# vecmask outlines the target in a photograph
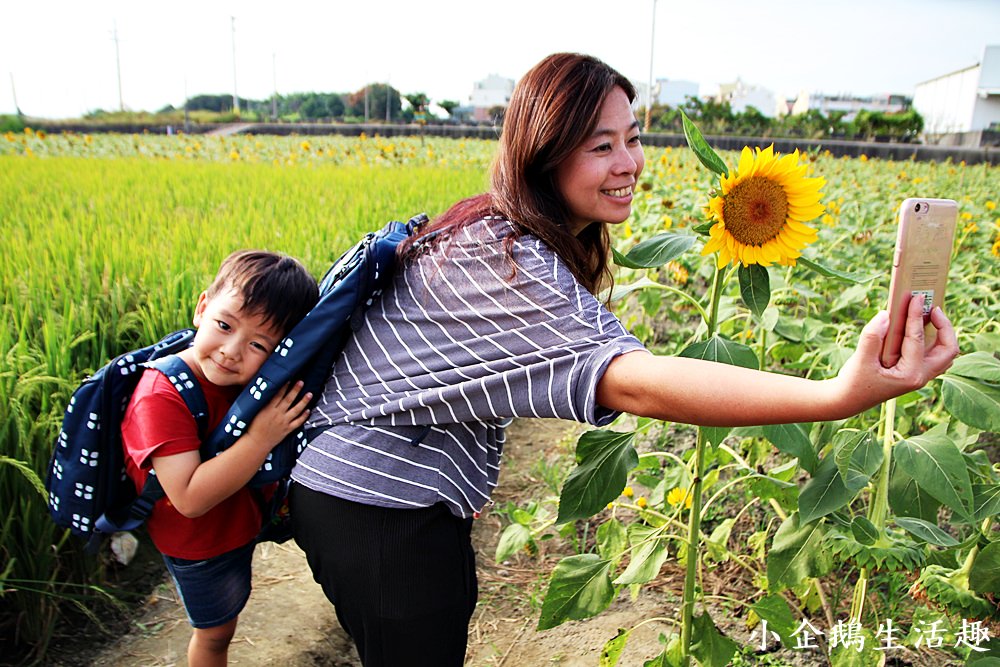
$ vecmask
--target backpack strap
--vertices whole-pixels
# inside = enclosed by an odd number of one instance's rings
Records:
[[[145,367],[154,369],[165,375],[183,399],[196,423],[200,440],[204,440],[207,431],[208,409],[206,398],[194,373],[186,363],[176,355],[170,355],[144,363]],[[94,534],[91,539],[92,544],[100,540],[100,535],[137,529],[150,515],[156,502],[166,495],[153,469],[151,470],[138,497],[126,507],[118,511],[106,513],[96,520]]]

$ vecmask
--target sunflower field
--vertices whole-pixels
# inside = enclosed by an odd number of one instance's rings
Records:
[[[712,197],[726,187],[692,149],[649,149],[631,219],[614,230],[617,266],[612,302],[627,326],[656,352],[692,355],[814,378],[834,376],[854,346],[862,325],[880,309],[886,297],[899,201],[912,196],[953,198],[960,207],[945,310],[955,325],[963,355],[945,377],[890,404],[842,422],[734,429],[702,429],[624,417],[611,428],[584,433],[558,495],[503,510],[508,520],[496,558],[526,558],[542,540],[585,534],[551,573],[538,624],[542,629],[600,613],[625,589],[639,596],[669,559],[690,567],[681,613],[667,623],[662,655],[650,657],[649,665],[726,665],[750,636],[765,650],[796,647],[809,627],[818,652],[838,664],[877,664],[887,640],[918,649],[932,627],[959,658],[985,656],[1000,628],[1000,550],[994,528],[1000,508],[1000,364],[995,353],[1000,347],[1000,170],[987,165],[842,159],[820,152],[797,156],[804,177],[824,179],[810,217],[778,254],[737,256],[750,264],[723,262],[711,231]],[[194,301],[227,253],[245,246],[294,254],[316,275],[365,231],[422,211],[435,215],[459,198],[484,190],[495,143],[426,138],[97,135],[53,135],[27,130],[0,135],[0,232],[2,236],[0,355],[0,637],[43,654],[60,616],[72,610],[91,615],[127,594],[112,585],[118,573],[105,559],[90,557],[47,517],[44,475],[67,399],[80,380],[115,355],[189,324]],[[731,574],[736,596],[706,594],[703,578],[721,570]],[[625,628],[605,646],[601,664],[615,665],[631,630]],[[718,160],[743,172],[740,153],[719,153]],[[740,620],[739,633],[719,621],[724,614]]]

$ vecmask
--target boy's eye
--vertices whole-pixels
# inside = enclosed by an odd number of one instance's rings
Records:
[[[259,351],[269,354],[271,353],[271,350],[266,346],[260,343],[254,342],[250,346]]]
[[[221,320],[217,320],[218,327],[223,330],[228,332],[231,328],[229,324],[224,321]]]

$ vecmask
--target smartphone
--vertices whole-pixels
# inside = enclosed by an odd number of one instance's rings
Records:
[[[947,276],[957,220],[957,202],[948,199],[907,198],[900,204],[897,236],[890,284],[888,305],[889,325],[882,349],[881,362],[884,367],[891,367],[899,361],[910,297],[924,295],[923,309],[925,329],[925,344],[929,347],[936,340],[936,329],[930,323],[930,312],[934,306],[943,306]]]

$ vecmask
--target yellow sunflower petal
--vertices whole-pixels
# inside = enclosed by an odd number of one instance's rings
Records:
[[[719,249],[719,254],[717,260],[717,268],[721,268],[728,264],[732,261],[732,256],[727,247],[724,245]]]
[[[750,148],[745,146],[742,150],[737,170],[739,177],[745,178],[751,175],[755,161],[754,159],[754,155]]]
[[[778,262],[781,258],[782,254],[779,249],[776,242],[774,240],[760,247],[760,253],[763,258],[769,262]]]
[[[810,237],[814,236],[819,232],[797,220],[789,219],[787,223],[788,228],[801,235],[810,236]]]
[[[721,236],[716,238],[710,238],[705,244],[702,250],[702,255],[706,255],[721,249],[721,248],[725,248],[725,241]]]
[[[825,212],[825,207],[821,204],[805,207],[793,206],[788,206],[788,214],[789,218],[799,222],[803,222],[811,220],[821,215]]]

